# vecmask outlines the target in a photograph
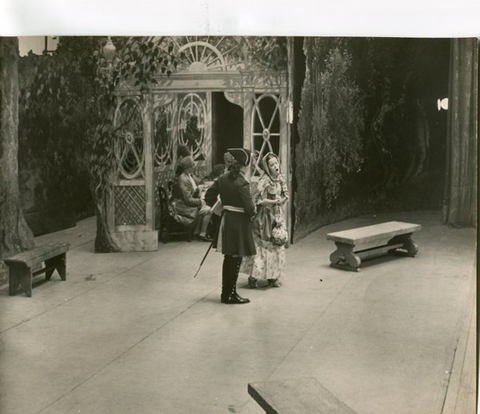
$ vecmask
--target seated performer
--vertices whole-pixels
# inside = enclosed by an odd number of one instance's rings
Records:
[[[211,216],[210,208],[205,205],[205,201],[201,198],[199,189],[195,181],[192,177],[192,174],[195,163],[191,156],[186,156],[178,163],[177,172],[174,182],[172,192],[172,201],[174,205],[175,212],[180,222],[187,226],[196,226],[195,233],[198,233],[200,240],[212,242],[212,239],[208,237],[206,233]]]

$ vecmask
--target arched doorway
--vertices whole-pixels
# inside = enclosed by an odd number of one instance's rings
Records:
[[[224,163],[223,155],[228,148],[237,147],[242,147],[244,134],[243,125],[243,108],[228,101],[223,92],[212,92],[212,165],[220,164]]]

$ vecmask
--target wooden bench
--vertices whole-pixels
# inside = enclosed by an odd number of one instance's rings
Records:
[[[331,266],[347,270],[358,271],[363,260],[385,254],[395,254],[414,257],[418,254],[418,245],[412,241],[411,235],[421,229],[421,225],[394,221],[342,231],[327,234],[327,240],[333,240],[337,248],[330,256]],[[370,245],[374,244],[374,246],[360,250],[355,250],[355,246],[360,245]],[[384,244],[378,244],[384,242]]]
[[[16,294],[19,284],[28,297],[32,297],[32,278],[37,275],[42,273],[46,273],[46,280],[50,280],[54,271],[57,270],[62,280],[66,281],[66,253],[71,245],[66,242],[51,242],[23,252],[3,260],[9,266],[9,296]],[[38,270],[36,268],[44,262],[45,266]]]
[[[314,378],[300,378],[275,381],[271,381],[252,383],[248,384],[248,393],[262,408],[268,414],[356,414],[353,410],[334,396],[331,392],[324,387]]]

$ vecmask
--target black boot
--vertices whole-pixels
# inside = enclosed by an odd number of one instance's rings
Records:
[[[221,299],[221,303],[227,303],[229,302],[232,290],[232,287],[230,283],[230,277],[229,277],[231,265],[230,264],[229,256],[224,256],[224,259],[222,267],[222,286]]]
[[[228,302],[226,303],[233,304],[245,304],[250,302],[251,301],[247,298],[243,298],[238,295],[236,291],[236,289],[234,289],[234,291],[231,296]]]
[[[231,288],[231,292],[229,300],[225,303],[232,304],[245,304],[250,302],[250,300],[246,298],[243,298],[238,295],[236,291],[236,285],[237,281],[242,258],[231,257],[231,280],[230,284]]]

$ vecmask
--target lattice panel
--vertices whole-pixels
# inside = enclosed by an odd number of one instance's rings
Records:
[[[115,226],[126,225],[146,225],[146,194],[144,186],[119,186],[115,188]]]
[[[262,171],[260,167],[260,163],[265,154],[272,152],[279,155],[280,151],[280,108],[279,110],[280,103],[279,96],[274,94],[267,93],[255,96],[254,104],[252,110],[251,125],[252,149],[258,152],[254,167],[254,176],[261,175]]]

